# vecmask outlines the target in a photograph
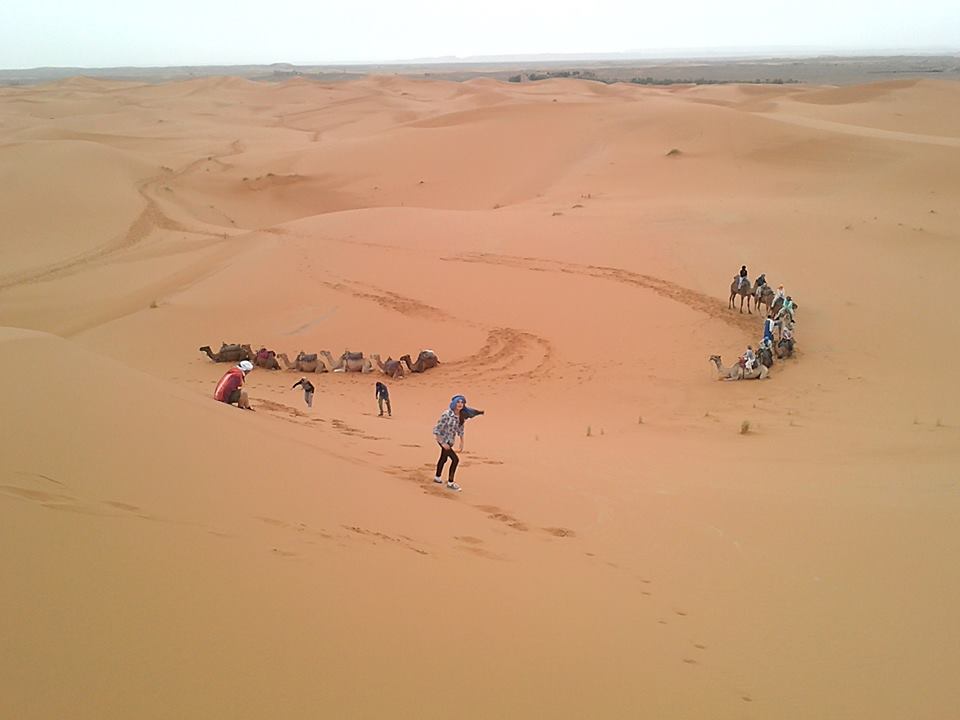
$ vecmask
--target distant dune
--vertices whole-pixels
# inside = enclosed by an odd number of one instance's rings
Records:
[[[494,77],[423,78],[386,71],[343,83],[299,76],[267,83],[248,77],[197,77],[177,82],[82,78],[0,89],[0,385],[5,404],[0,489],[3,718],[617,717],[630,718],[947,718],[960,706],[957,573],[960,447],[960,391],[950,360],[960,347],[948,308],[959,260],[960,82],[902,75],[880,82],[640,86],[562,78],[508,83]],[[197,348],[226,341],[287,353],[353,350],[395,358],[430,347],[442,363],[397,381],[378,373],[316,373],[313,407],[293,385],[302,373],[256,369],[247,378],[253,414],[212,401],[214,386],[230,364],[214,364]],[[728,306],[731,279],[743,263],[797,300],[797,352],[761,381],[719,382],[710,355],[728,366],[762,335],[762,317]],[[467,422],[456,493],[433,481],[438,450],[431,429],[457,392],[486,414]],[[378,417],[375,381],[389,383],[393,417]],[[756,72],[731,64],[717,74]]]

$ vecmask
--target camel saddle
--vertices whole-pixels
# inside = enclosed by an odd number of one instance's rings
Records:
[[[222,343],[219,353],[239,352],[243,347],[239,344],[230,344]]]
[[[344,359],[350,361],[360,361],[364,360],[362,352],[350,352],[348,351],[344,353]]]
[[[302,352],[297,357],[298,361],[309,362],[313,362],[317,361],[318,356],[316,353],[312,354],[306,354]]]

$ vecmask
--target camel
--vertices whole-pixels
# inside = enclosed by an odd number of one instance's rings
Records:
[[[771,368],[774,362],[774,354],[772,349],[763,347],[759,347],[757,353],[757,358],[759,363],[767,368]]]
[[[421,373],[440,364],[440,362],[435,352],[431,350],[421,350],[415,363],[411,363],[410,354],[401,356],[400,360],[406,364],[410,372],[415,373]]]
[[[389,355],[385,362],[381,361],[380,354],[371,354],[370,358],[375,362],[377,367],[385,374],[395,379],[402,379],[404,376],[404,371],[403,364],[398,360],[393,360]]]
[[[355,352],[345,351],[339,358],[335,360],[329,351],[324,350],[319,353],[325,357],[328,364],[333,372],[358,372],[367,373],[373,370],[371,362],[368,358],[364,358],[362,352]]]
[[[748,313],[751,313],[751,303],[753,299],[753,291],[748,280],[742,288],[740,285],[740,277],[735,275],[730,287],[730,295],[728,305],[728,309],[733,309],[735,297],[739,294],[740,298],[740,311],[742,314],[744,299],[747,299],[747,305]]]
[[[772,312],[775,318],[787,320],[791,325],[794,321],[794,312],[787,311],[789,312],[784,313],[783,318],[778,318],[778,316],[784,303],[783,298],[777,298],[773,303],[773,304],[770,308],[770,312]],[[793,311],[798,310],[798,306],[794,301],[793,306]]]
[[[281,366],[274,351],[262,347],[255,355],[252,361],[255,367],[258,367],[271,370],[280,370]]]
[[[769,314],[774,296],[774,292],[767,283],[756,288],[754,294],[754,304],[759,314],[760,312],[760,306],[765,305]]]
[[[769,369],[758,362],[751,371],[745,372],[744,368],[738,363],[728,368],[723,367],[721,356],[717,355],[712,355],[709,360],[714,363],[718,372],[718,380],[766,379],[769,374]]]
[[[280,353],[276,356],[283,360],[286,369],[291,369],[306,373],[325,373],[328,371],[326,366],[319,358],[317,354],[306,354],[301,350],[296,357],[292,364],[285,353]]]
[[[794,350],[794,340],[790,339],[781,338],[776,345],[775,349],[777,357],[781,359],[792,357]]]
[[[230,344],[222,343],[220,350],[214,354],[210,346],[201,346],[198,351],[204,352],[215,362],[238,362],[242,360],[250,360],[255,356],[249,344]]]

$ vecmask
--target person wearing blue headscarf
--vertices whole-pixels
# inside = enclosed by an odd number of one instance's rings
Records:
[[[438,484],[443,482],[442,473],[448,457],[451,461],[447,484],[447,488],[458,493],[462,489],[455,481],[455,473],[460,460],[453,448],[456,436],[463,437],[463,429],[459,414],[466,405],[466,398],[462,395],[456,395],[451,398],[449,407],[440,417],[433,431],[436,440],[441,450],[436,469],[434,480]]]

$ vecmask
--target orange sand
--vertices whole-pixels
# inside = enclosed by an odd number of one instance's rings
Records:
[[[958,84],[914,80],[845,88],[724,86],[658,89],[557,80],[524,85],[374,78],[328,86],[298,80],[272,85],[227,78],[154,85],[77,80],[0,90],[0,339],[5,423],[0,448],[2,718],[797,718],[948,718],[960,707],[960,577],[954,569],[959,552],[960,389],[950,364],[960,345],[951,308],[960,258],[960,140]],[[213,403],[212,388],[224,370],[196,350],[222,341],[255,343],[286,352],[351,349],[396,356],[432,347],[443,365],[391,385],[394,418],[377,418],[372,375],[319,374],[313,410],[290,387],[299,374],[256,370],[248,379],[255,414]],[[742,262],[797,298],[799,355],[762,382],[717,383],[707,356],[719,352],[728,363],[760,334],[760,319],[726,309],[728,282]],[[457,496],[432,483],[434,420],[457,391],[487,415],[469,422]]]

